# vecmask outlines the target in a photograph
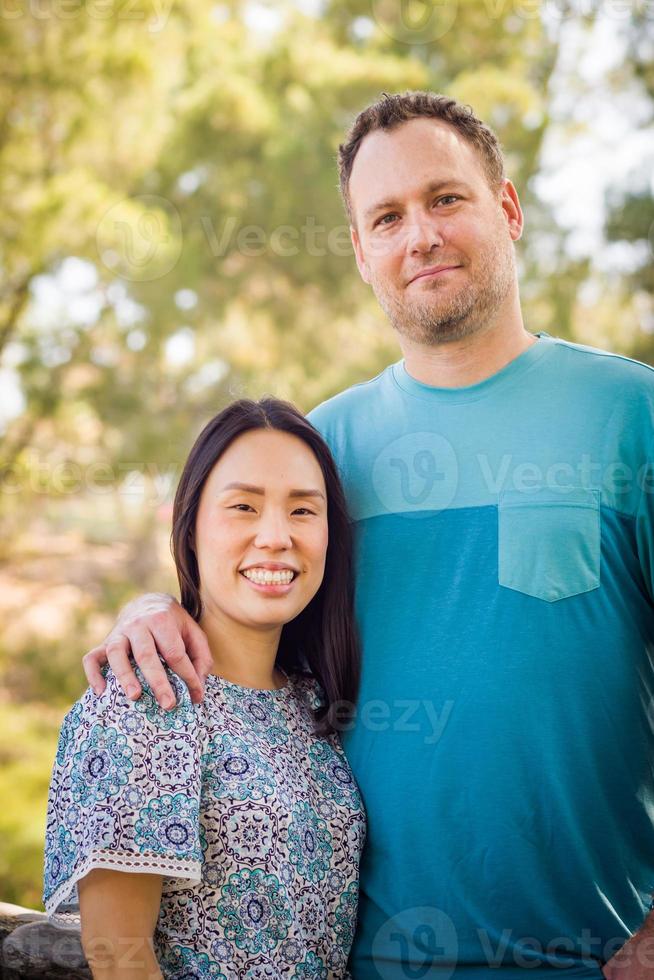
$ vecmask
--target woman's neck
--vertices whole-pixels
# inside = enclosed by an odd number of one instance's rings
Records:
[[[263,689],[274,689],[284,686],[284,676],[275,666],[281,631],[281,627],[253,629],[227,617],[218,610],[204,610],[198,623],[206,634],[213,659],[213,672],[226,680],[239,686]]]

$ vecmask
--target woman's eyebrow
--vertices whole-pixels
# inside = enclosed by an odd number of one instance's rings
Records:
[[[289,496],[293,498],[318,497],[324,499],[324,495],[320,490],[316,489],[295,489],[290,492]]]
[[[260,495],[264,495],[264,488],[240,482],[233,481],[221,488],[222,491],[232,490],[233,489]]]
[[[265,495],[265,488],[257,486],[235,481],[227,484],[222,488],[222,492],[235,489],[254,494]],[[294,489],[289,492],[289,496],[292,498],[318,497],[324,499],[324,495],[319,489]]]

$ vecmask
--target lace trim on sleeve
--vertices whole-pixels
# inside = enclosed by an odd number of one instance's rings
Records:
[[[147,854],[136,854],[127,852],[92,849],[82,863],[77,867],[69,878],[62,882],[45,903],[46,912],[53,923],[64,925],[79,925],[80,919],[77,891],[77,882],[93,869],[105,869],[133,873],[144,873],[159,874],[166,878],[179,879],[167,882],[166,889],[182,888],[199,884],[201,880],[201,866],[199,862],[179,860],[167,855]]]

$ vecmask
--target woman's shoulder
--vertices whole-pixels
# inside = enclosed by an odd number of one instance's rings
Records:
[[[159,743],[178,738],[186,743],[201,744],[205,735],[197,705],[192,704],[186,684],[170,672],[169,679],[177,700],[176,706],[170,712],[160,708],[149,685],[137,667],[136,674],[142,686],[142,696],[135,702],[126,696],[113,670],[105,668],[102,672],[106,682],[105,690],[99,696],[89,687],[65,715],[60,730],[52,778],[59,783],[70,775],[71,767],[79,766],[79,760],[101,753],[106,764],[110,757],[117,766],[116,760],[138,758],[151,754]]]
[[[141,730],[145,727],[168,731],[192,727],[198,724],[196,706],[192,703],[189,691],[185,683],[165,665],[166,675],[176,699],[176,706],[168,711],[160,707],[153,691],[139,667],[135,665],[134,669],[142,689],[141,697],[135,701],[128,698],[113,670],[106,666],[102,672],[106,682],[105,690],[99,696],[89,687],[69,711],[64,720],[64,726],[75,726],[80,724],[120,722],[126,732]]]

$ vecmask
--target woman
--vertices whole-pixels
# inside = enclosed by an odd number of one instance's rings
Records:
[[[183,604],[207,634],[214,663],[202,705],[193,705],[183,682],[170,673],[178,704],[170,713],[160,709],[139,672],[145,695],[135,704],[126,698],[111,673],[101,697],[89,688],[64,719],[50,790],[47,825],[44,903],[49,914],[66,919],[66,906],[79,901],[83,945],[96,979],[186,978],[329,980],[347,977],[346,964],[355,926],[359,860],[365,825],[361,800],[335,731],[356,696],[360,660],[353,623],[351,576],[351,534],[342,490],[331,455],[318,433],[291,405],[269,398],[257,403],[241,399],[207,424],[189,454],[174,500],[172,546]]]

